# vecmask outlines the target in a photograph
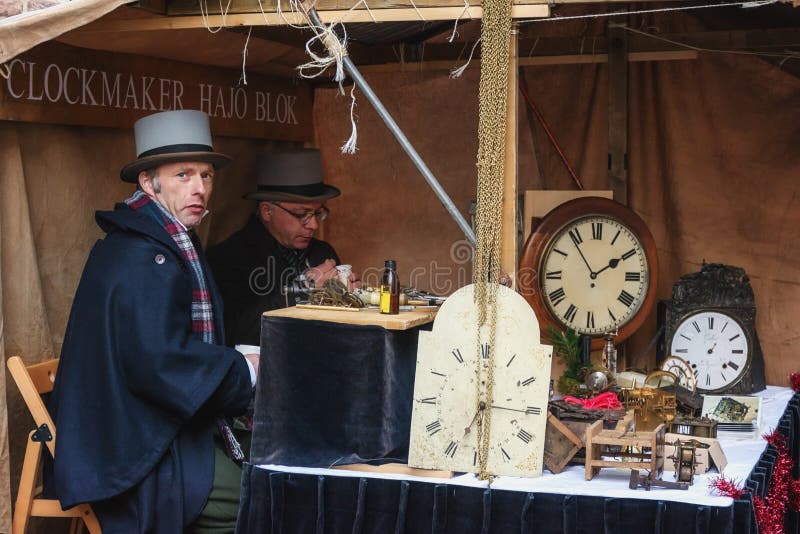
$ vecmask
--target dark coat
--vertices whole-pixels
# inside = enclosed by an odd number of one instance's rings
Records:
[[[286,300],[281,291],[283,286],[295,278],[298,270],[292,264],[301,263],[301,270],[318,265],[328,259],[333,259],[339,264],[339,259],[334,249],[327,242],[312,239],[307,248],[302,251],[293,251],[281,246],[267,230],[257,215],[253,215],[244,227],[208,251],[208,259],[221,292],[225,307],[225,322],[226,338],[231,345],[238,344],[260,345],[261,317],[263,312],[286,307]]]
[[[58,431],[52,485],[64,508],[83,502],[103,501],[97,507],[104,531],[110,524],[115,532],[138,532],[151,529],[155,532],[178,532],[201,512],[210,491],[214,470],[213,433],[218,415],[237,416],[245,411],[252,393],[248,367],[242,355],[223,345],[222,306],[208,268],[204,265],[215,314],[218,345],[207,344],[191,330],[192,276],[175,242],[157,222],[121,203],[111,212],[97,212],[97,224],[108,234],[92,248],[75,296],[65,336],[56,382],[49,405]],[[163,513],[174,516],[170,526],[158,515]],[[203,263],[200,244],[194,243]]]

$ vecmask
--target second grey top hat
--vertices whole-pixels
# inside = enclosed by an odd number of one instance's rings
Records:
[[[244,195],[245,199],[296,202],[317,202],[332,198],[340,195],[340,189],[323,183],[321,157],[318,149],[304,148],[276,151],[262,152],[257,155],[257,191]]]
[[[122,168],[120,175],[123,181],[136,183],[140,172],[167,163],[199,161],[211,163],[217,168],[221,168],[232,160],[229,156],[214,152],[212,144],[209,120],[207,113],[196,110],[176,110],[157,113],[141,118],[134,125],[137,159]]]

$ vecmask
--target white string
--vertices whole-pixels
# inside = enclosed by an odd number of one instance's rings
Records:
[[[798,56],[794,53],[784,54],[786,53],[778,53],[737,50],[728,50],[703,48],[683,42],[673,40],[650,33],[621,25],[620,27],[627,31],[648,37],[660,41],[700,52],[717,53],[723,53],[739,55],[750,55],[770,57],[779,57],[785,60]]]
[[[363,4],[373,22],[377,24],[377,21],[370,9],[369,5],[367,4],[366,0],[359,0],[359,2],[358,2],[351,7],[348,11],[348,13],[354,11],[359,4]],[[420,14],[422,17],[421,12]]]
[[[343,57],[347,55],[346,44],[346,32],[341,42],[334,31],[337,23],[321,28],[311,25],[315,35],[306,42],[305,49],[312,60],[297,67],[300,76],[307,79],[317,78],[332,64],[336,64],[336,72],[333,79],[338,82],[340,94],[345,95],[342,83],[344,79]],[[321,55],[314,52],[311,47],[317,40],[323,44],[327,54]]]
[[[537,46],[540,39],[540,36],[537,36],[528,54],[529,57],[532,56],[534,51]]]
[[[465,0],[464,1],[464,8],[457,18],[455,19],[454,24],[453,31],[448,41],[448,42],[452,43],[458,34],[457,30],[458,24],[466,12],[471,20],[473,18],[471,12],[469,11],[470,7],[469,3]]]
[[[242,63],[242,74],[240,78],[239,83],[241,85],[247,86],[246,69],[246,60],[248,53],[248,46],[251,35],[252,30],[252,26],[250,26],[248,32],[246,42],[245,42],[242,54],[243,58]]]
[[[474,44],[472,48],[469,56],[465,64],[460,67],[451,70],[449,78],[457,78],[461,76],[468,67],[473,57],[473,55],[478,44],[480,43],[481,39],[479,38]]]
[[[739,6],[737,7],[749,8],[760,7],[776,3],[780,0],[762,0],[753,2],[748,1],[744,2],[722,3],[697,6],[683,6],[679,7],[634,11],[625,11],[561,17],[555,16],[548,18],[541,18],[524,20],[518,21],[518,24],[542,22],[549,22],[593,18],[597,18],[627,15],[676,11],[684,11],[700,9]]]
[[[199,5],[202,19],[205,27],[211,33],[216,33],[226,27],[226,17],[231,4],[232,0],[228,0],[228,4],[223,8],[221,0],[219,2],[222,21],[221,25],[215,29],[211,29],[209,21],[210,15],[208,9],[207,0],[200,0]]]
[[[355,82],[351,88],[350,96],[351,96],[350,116],[351,128],[351,134],[347,141],[340,148],[341,152],[345,154],[354,154],[357,149],[357,128],[355,120],[355,112],[354,112],[356,103],[354,91],[355,91]]]
[[[415,0],[409,0],[412,6],[422,21],[426,21],[425,17],[423,15],[419,9],[417,7],[414,1]]]
[[[306,16],[308,28],[312,29],[315,35],[306,42],[305,48],[311,60],[297,67],[300,76],[307,79],[319,77],[332,64],[336,64],[336,71],[333,79],[338,83],[340,95],[345,95],[343,84],[345,78],[344,67],[344,58],[347,54],[347,38],[346,29],[342,21],[347,15],[355,10],[359,5],[363,4],[373,22],[377,22],[366,0],[360,0],[352,6],[340,20],[331,22],[327,27],[323,24],[319,27],[311,21],[306,11],[302,7],[299,0],[289,0],[290,7]],[[350,92],[351,101],[350,109],[351,135],[340,149],[344,154],[354,154],[357,149],[357,129],[355,113],[355,83]],[[325,55],[315,53],[312,49],[312,45],[317,41],[321,42],[327,51]],[[341,26],[344,34],[341,41],[335,31],[337,25]],[[420,11],[414,6],[420,16],[424,20]]]
[[[790,59],[800,59],[800,53],[789,53],[786,57],[781,60],[778,64],[779,68],[783,68],[784,63]]]

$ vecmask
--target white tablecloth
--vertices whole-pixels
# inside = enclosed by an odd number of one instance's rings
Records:
[[[562,473],[555,475],[546,470],[540,478],[498,477],[492,484],[493,489],[546,493],[663,500],[726,507],[732,505],[732,498],[711,495],[709,481],[720,474],[714,469],[705,474],[695,476],[693,485],[687,490],[668,489],[655,487],[650,491],[629,489],[630,470],[624,469],[603,468],[591,481],[585,481],[585,467],[578,465],[567,467]],[[777,425],[794,393],[790,388],[768,386],[766,390],[756,394],[762,398],[761,421],[757,436],[742,438],[731,438],[727,434],[718,438],[728,462],[723,473],[727,479],[737,480],[741,486],[748,477],[767,445],[762,436],[772,431]],[[420,482],[455,484],[474,487],[488,487],[488,483],[477,479],[472,473],[446,479],[368,472],[272,465],[259,465],[258,467],[276,471],[333,476],[377,478],[422,481]],[[672,472],[664,472],[664,480],[674,480]]]

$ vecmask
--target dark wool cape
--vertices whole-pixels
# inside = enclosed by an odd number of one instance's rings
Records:
[[[286,257],[293,252],[280,245],[268,231],[257,216],[253,215],[245,226],[217,245],[209,249],[208,258],[225,305],[225,326],[227,343],[238,344],[260,345],[261,319],[263,312],[286,307],[286,300],[282,292],[283,285],[293,280],[297,274]],[[304,260],[303,269],[316,266],[328,259],[334,259],[338,266],[340,261],[333,247],[324,241],[312,239],[306,249],[300,252]]]
[[[65,508],[84,502],[99,502],[95,508],[104,530],[110,527],[116,532],[179,532],[199,514],[208,498],[214,473],[213,434],[217,417],[243,414],[252,395],[249,371],[243,356],[223,345],[222,306],[198,241],[196,245],[208,282],[215,314],[217,346],[206,343],[192,331],[192,275],[172,237],[153,219],[119,203],[112,212],[97,212],[96,221],[108,235],[95,244],[88,259],[71,310],[54,389],[49,404],[57,430],[56,451],[51,487]]]

